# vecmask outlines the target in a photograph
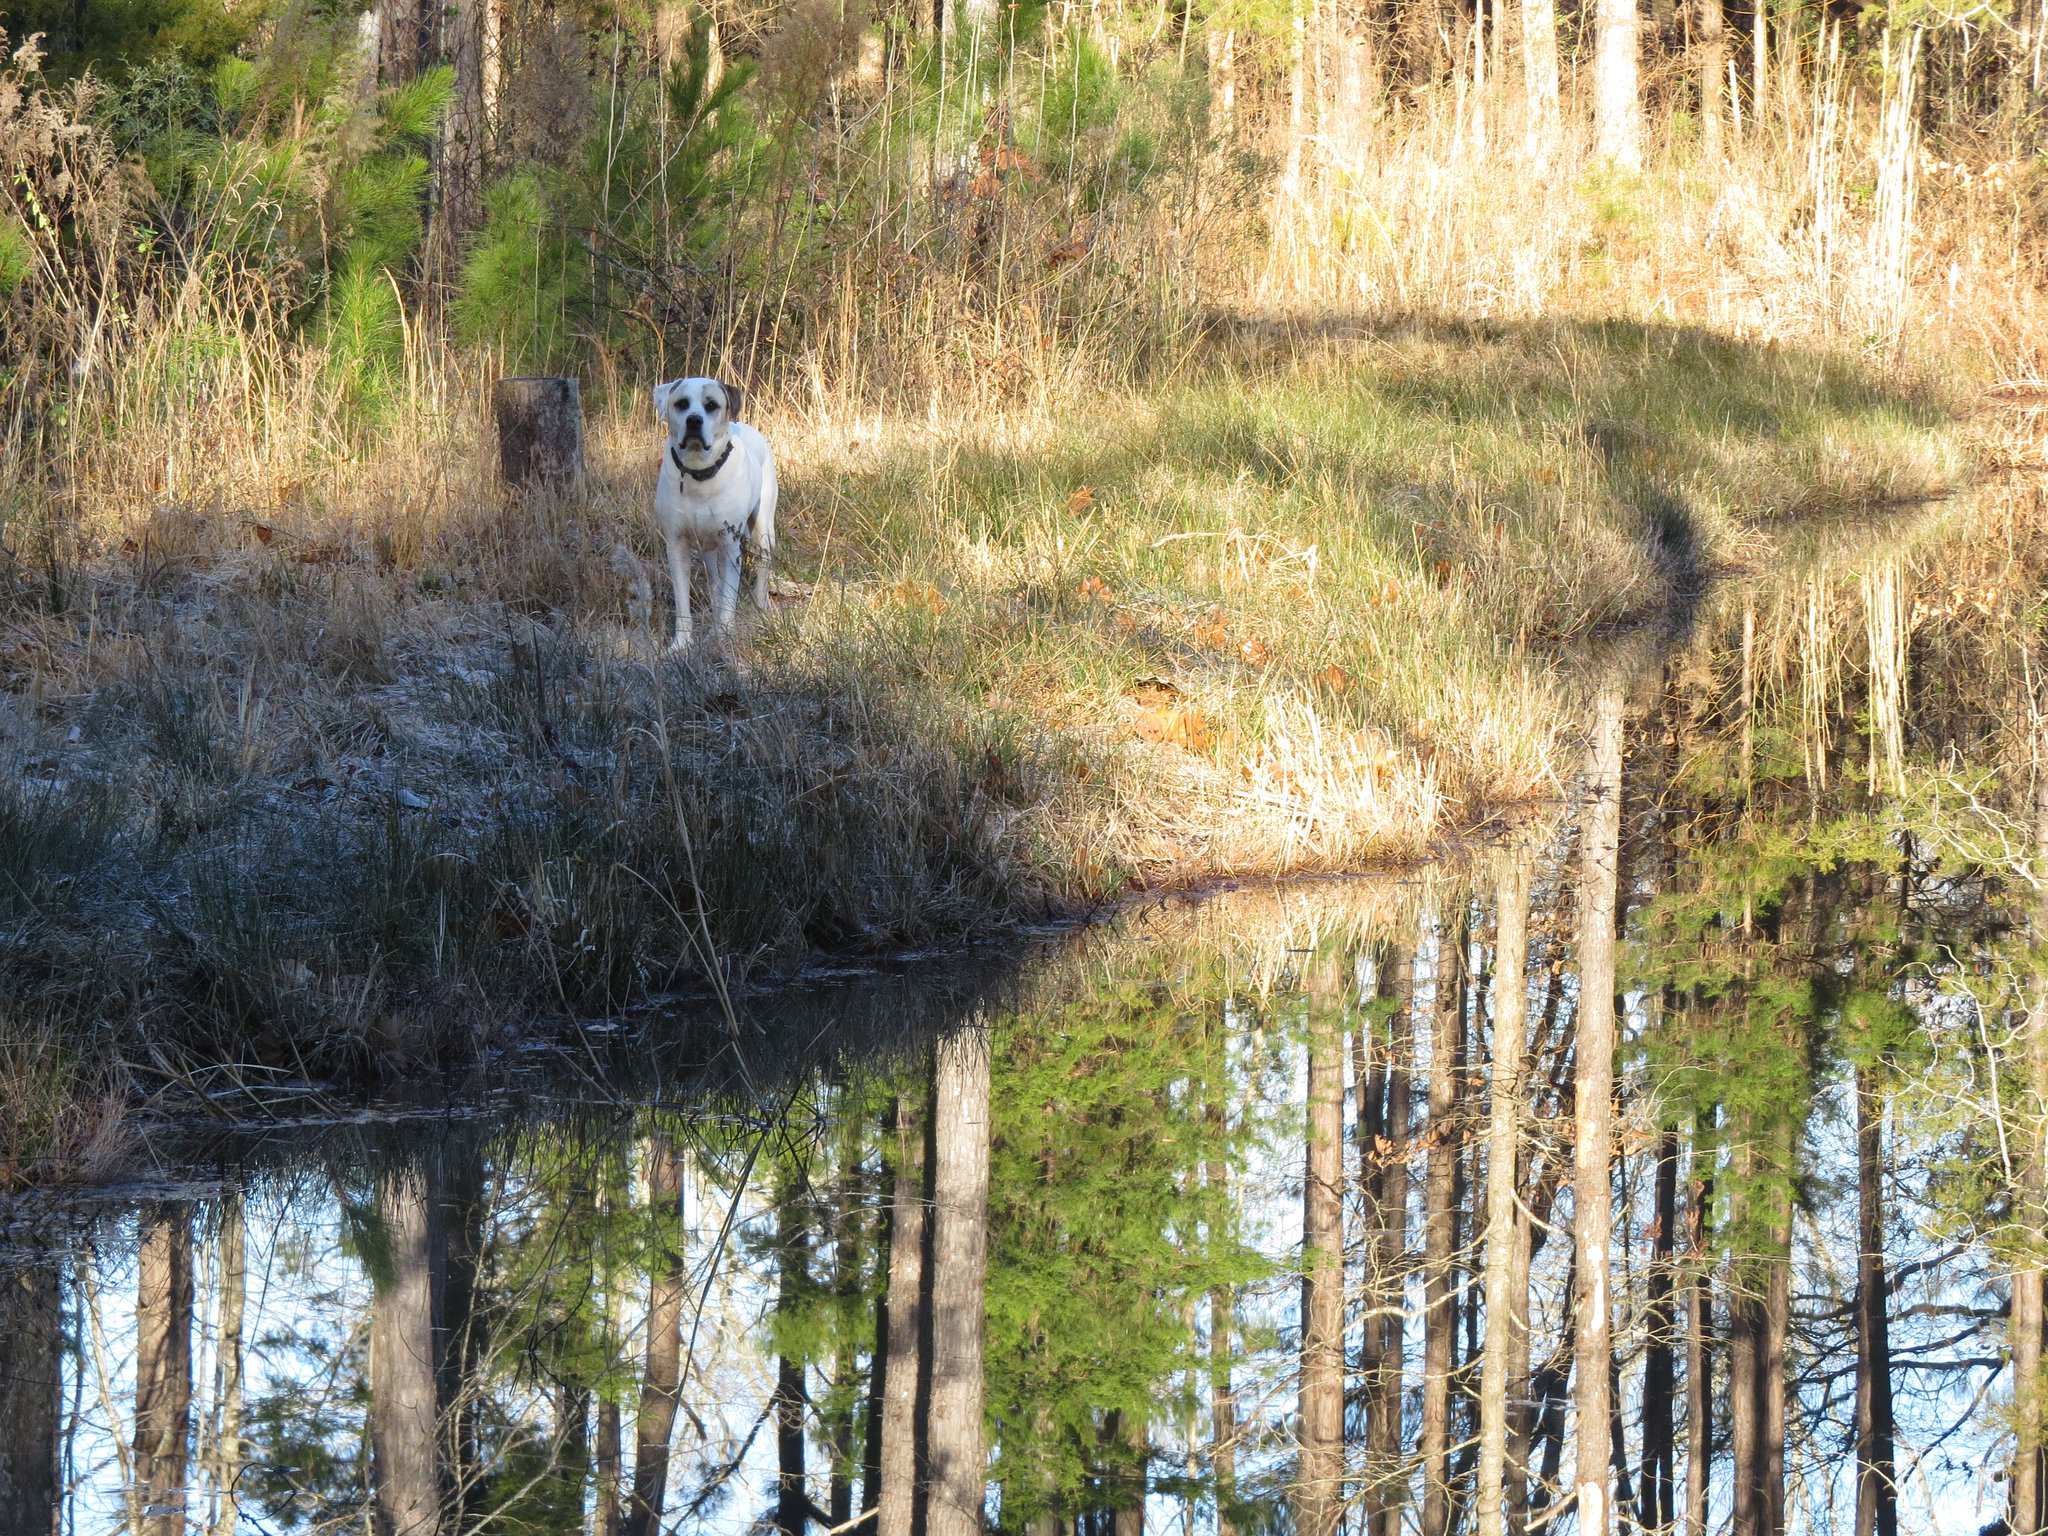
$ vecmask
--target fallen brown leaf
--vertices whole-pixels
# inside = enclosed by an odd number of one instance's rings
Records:
[[[1143,739],[1151,742],[1176,746],[1192,752],[1200,752],[1207,748],[1210,738],[1206,721],[1198,709],[1191,707],[1170,707],[1153,709],[1140,709],[1133,720],[1133,729]]]

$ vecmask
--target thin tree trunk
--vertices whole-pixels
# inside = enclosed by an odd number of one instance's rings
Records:
[[[924,1257],[928,1214],[924,1186],[924,1136],[918,1100],[905,1093],[897,1101],[889,1276],[887,1284],[887,1344],[877,1536],[912,1536],[923,1472],[917,1455],[921,1342],[924,1330]]]
[[[1235,1536],[1236,1527],[1233,1512],[1236,1495],[1236,1401],[1232,1376],[1232,1340],[1234,1316],[1234,1287],[1213,1288],[1209,1294],[1210,1320],[1211,1445],[1210,1458],[1216,1486],[1216,1536]]]
[[[803,1363],[784,1352],[778,1356],[773,1404],[778,1456],[777,1507],[773,1526],[785,1536],[804,1536],[808,1529],[810,1501],[807,1489],[806,1448],[806,1373]],[[802,1306],[810,1284],[808,1235],[800,1201],[808,1202],[808,1192],[785,1184],[776,1203],[776,1262],[778,1282],[777,1312],[784,1336],[794,1328],[794,1315]]]
[[[978,1021],[952,1030],[938,1042],[936,1067],[931,1308],[932,1365],[929,1422],[930,1494],[927,1528],[930,1536],[981,1536],[987,1472],[983,1416],[984,1378],[986,1235],[990,1145],[991,1043],[987,1023]]]
[[[614,1390],[607,1390],[598,1401],[594,1453],[596,1481],[591,1536],[622,1536],[624,1517],[624,1467],[621,1407]],[[604,1293],[599,1355],[607,1379],[623,1373],[620,1345],[624,1299],[621,1272],[608,1261],[602,1269]],[[608,1169],[600,1184],[601,1220],[606,1231],[613,1227],[618,1198],[618,1169]]]
[[[1761,1299],[1753,1292],[1754,1264],[1730,1265],[1730,1277],[1738,1286],[1727,1307],[1730,1354],[1729,1407],[1732,1487],[1731,1536],[1762,1536],[1767,1524],[1760,1494],[1760,1410],[1763,1392],[1761,1361],[1763,1326]]]
[[[1639,92],[1639,16],[1635,0],[1596,0],[1593,73],[1595,154],[1600,159],[1627,170],[1639,169],[1642,163],[1642,110]]]
[[[1480,1455],[1477,1486],[1478,1536],[1505,1536],[1510,1505],[1508,1455],[1515,1313],[1520,1308],[1526,1317],[1526,1290],[1519,1298],[1514,1291],[1517,1226],[1518,1148],[1523,1106],[1522,1083],[1526,1045],[1528,923],[1531,897],[1531,848],[1517,841],[1504,855],[1497,886],[1495,964],[1487,1162],[1487,1217],[1484,1253],[1485,1340],[1482,1353],[1480,1400]]]
[[[142,1219],[138,1282],[134,1445],[136,1476],[140,1487],[144,1536],[181,1536],[185,1528],[186,1477],[192,1394],[192,1351],[193,1275],[190,1207],[161,1202],[149,1208]]]
[[[1765,106],[1768,95],[1769,25],[1767,0],[1752,0],[1752,45],[1751,138],[1761,137]],[[1746,722],[1745,743],[1750,741],[1751,733]],[[1745,752],[1746,762],[1750,755]]]
[[[885,1281],[875,1301],[874,1342],[870,1356],[867,1411],[863,1447],[861,1510],[864,1517],[859,1530],[869,1536],[877,1530],[881,1492],[883,1431],[887,1397],[887,1372],[889,1329],[887,1285]],[[883,1253],[890,1251],[889,1223],[885,1212],[881,1216]]]
[[[1527,140],[1524,150],[1533,171],[1540,176],[1547,172],[1557,156],[1561,136],[1560,77],[1555,0],[1521,0],[1520,9]]]
[[[1307,1069],[1308,1073],[1303,1215],[1302,1331],[1299,1387],[1300,1453],[1297,1499],[1297,1526],[1303,1536],[1336,1536],[1342,1511],[1344,1343],[1342,1206],[1343,1078],[1341,1003],[1344,992],[1340,958],[1327,959],[1310,988]]]
[[[1508,1405],[1503,1512],[1508,1536],[1523,1536],[1528,1524],[1530,1454],[1538,1417],[1531,1378],[1530,1286],[1533,1263],[1534,1230],[1532,1222],[1518,1210],[1513,1228],[1508,1289],[1510,1301],[1508,1357],[1507,1361]],[[1524,1177],[1518,1161],[1517,1179]]]
[[[210,1536],[234,1536],[239,1520],[239,1481],[243,1465],[241,1430],[244,1353],[243,1335],[246,1292],[246,1233],[242,1193],[233,1190],[222,1199],[217,1241],[219,1286],[219,1312],[213,1433],[213,1458],[216,1489]]]
[[[461,1526],[467,1499],[478,1486],[477,1406],[468,1393],[483,1351],[475,1305],[482,1251],[485,1204],[484,1173],[480,1151],[472,1139],[442,1147],[433,1165],[441,1191],[432,1211],[432,1270],[435,1298],[438,1409],[444,1424],[452,1419],[453,1435],[443,1434],[451,1464],[443,1471],[444,1488],[451,1488],[454,1495],[443,1521],[452,1528]]]
[[[1450,1400],[1458,1319],[1452,1269],[1456,1252],[1457,1163],[1462,1111],[1461,1095],[1466,953],[1469,941],[1466,896],[1461,892],[1444,902],[1439,925],[1428,1088],[1428,1122],[1424,1202],[1424,1382],[1418,1449],[1423,1472],[1422,1536],[1448,1536],[1450,1524]]]
[[[788,1536],[805,1536],[809,1523],[810,1500],[807,1493],[805,1411],[808,1402],[803,1364],[785,1355],[778,1358],[777,1384],[773,1394],[773,1415],[776,1427],[778,1459],[777,1501],[774,1528]]]
[[[1217,137],[1228,140],[1234,137],[1236,126],[1236,89],[1235,40],[1233,30],[1211,22],[1205,24],[1205,46],[1210,95],[1211,127]]]
[[[1856,1536],[1898,1536],[1888,1316],[1888,1289],[1884,1239],[1882,1104],[1874,1066],[1859,1066],[1856,1073],[1859,1217],[1859,1251],[1857,1303],[1858,1342],[1856,1400],[1858,1483]]]
[[[1126,1486],[1119,1492],[1108,1522],[1109,1536],[1145,1536],[1147,1499],[1149,1490],[1149,1430],[1145,1420],[1119,1410],[1109,1415],[1109,1437],[1118,1448],[1120,1463],[1130,1469]]]
[[[1237,1406],[1232,1372],[1236,1287],[1224,1284],[1209,1291],[1209,1362],[1211,1417],[1210,1465],[1215,1484],[1216,1536],[1235,1536]],[[1209,1083],[1206,1116],[1219,1142],[1228,1130],[1228,1070],[1227,1039],[1219,1033],[1212,1043],[1215,1078]],[[1213,1206],[1230,1211],[1230,1166],[1219,1156],[1209,1158],[1204,1172]],[[1228,1234],[1211,1228],[1211,1248],[1219,1251]]]
[[[645,1158],[653,1238],[647,1309],[645,1359],[638,1412],[636,1416],[633,1482],[625,1520],[626,1536],[654,1536],[662,1529],[673,1429],[680,1401],[683,1321],[687,1259],[683,1234],[684,1166],[682,1155],[665,1134],[651,1137]]]
[[[2012,1274],[2010,1340],[2013,1363],[2014,1400],[2019,1431],[2010,1477],[2012,1502],[2008,1520],[2016,1536],[2038,1536],[2048,1525],[2048,1466],[2044,1466],[2044,1329],[2048,1329],[2048,1278],[2036,1263],[2021,1263]],[[2026,1141],[2020,1162],[2022,1223],[2034,1239],[2035,1252],[2048,1237],[2048,1153],[2039,1130]],[[2035,973],[2027,1023],[2034,1111],[2038,1124],[2048,1125],[2048,973]],[[2037,741],[2035,751],[2035,866],[2038,874],[2048,874],[2048,741]],[[2032,918],[2033,943],[2048,943],[2048,884],[2044,884]]]
[[[1280,179],[1281,190],[1291,195],[1299,195],[1301,187],[1304,148],[1310,130],[1307,116],[1306,81],[1308,62],[1308,39],[1312,31],[1310,19],[1316,7],[1316,0],[1290,0],[1288,94],[1289,107],[1288,132]]]
[[[1724,104],[1728,62],[1726,28],[1723,0],[1700,0],[1698,53],[1699,61],[1698,84],[1702,147],[1710,160],[1723,154]]]
[[[778,1472],[774,1528],[788,1536],[805,1536],[816,1509],[809,1496],[807,1473],[808,1376],[805,1363],[785,1350],[777,1357],[777,1379],[770,1406],[776,1429]],[[779,1181],[776,1203],[777,1328],[786,1341],[812,1289],[809,1219],[815,1208],[811,1191],[787,1175]]]
[[[595,1445],[597,1484],[593,1523],[593,1536],[621,1536],[622,1429],[620,1408],[615,1398],[601,1398],[598,1406]]]
[[[861,1208],[860,1179],[862,1120],[849,1095],[841,1094],[839,1169],[836,1181],[833,1224],[833,1273],[835,1294],[842,1315],[851,1317],[857,1308],[859,1286],[859,1219]],[[833,1457],[828,1509],[833,1530],[845,1528],[852,1519],[854,1475],[853,1446],[857,1408],[860,1400],[854,1386],[858,1373],[857,1349],[850,1343],[841,1347],[834,1361],[832,1421],[829,1426]]]
[[[1651,1531],[1665,1530],[1675,1520],[1675,1445],[1676,1331],[1675,1274],[1679,1137],[1675,1127],[1660,1132],[1655,1173],[1655,1206],[1652,1257],[1645,1279],[1645,1323],[1646,1341],[1642,1412],[1642,1454],[1638,1509],[1640,1525]]]
[[[1686,1427],[1688,1460],[1684,1536],[1706,1536],[1711,1491],[1710,1476],[1713,1451],[1712,1341],[1713,1330],[1708,1249],[1708,1216],[1713,1197],[1711,1177],[1700,1172],[1707,1153],[1699,1121],[1696,1117],[1693,1138],[1694,1175],[1691,1183],[1688,1215]]]
[[[1411,1057],[1413,1045],[1413,944],[1398,939],[1391,945],[1382,983],[1384,995],[1399,1002],[1390,1017],[1385,1063],[1386,1111],[1378,1164],[1380,1189],[1378,1234],[1373,1248],[1370,1302],[1377,1328],[1377,1379],[1370,1394],[1367,1429],[1367,1474],[1364,1501],[1368,1536],[1398,1536],[1407,1491],[1403,1467],[1403,1425],[1405,1322],[1402,1306],[1407,1262]]]
[[[396,1161],[378,1171],[376,1199],[390,1265],[374,1299],[370,1341],[371,1423],[374,1499],[373,1523],[378,1536],[431,1536],[440,1529],[445,1488],[440,1447],[440,1402],[435,1308],[434,1193],[426,1164]]]
[[[1782,1536],[1786,1528],[1786,1446],[1787,1356],[1791,1318],[1790,1191],[1786,1190],[1772,1235],[1773,1243],[1764,1300],[1765,1331],[1761,1349],[1759,1470],[1762,1484],[1760,1504],[1765,1536]]]
[[[56,1254],[48,1254],[39,1262],[0,1271],[0,1531],[39,1536],[54,1532],[60,1485],[60,1441],[63,1413],[62,1374],[63,1322]]]
[[[1623,686],[1620,671],[1611,669],[1599,687],[1586,780],[1577,943],[1580,979],[1576,1026],[1574,1237],[1577,1278],[1577,1442],[1575,1460],[1579,1536],[1605,1536],[1613,1519],[1608,1494],[1612,1446],[1609,1383],[1611,1344],[1610,1246],[1611,1232],[1613,1062],[1615,1050],[1616,915],[1623,760]]]

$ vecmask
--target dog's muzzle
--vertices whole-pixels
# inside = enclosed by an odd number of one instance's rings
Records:
[[[702,419],[694,416],[686,419],[681,444],[686,451],[708,451],[709,446],[708,439],[704,433]]]

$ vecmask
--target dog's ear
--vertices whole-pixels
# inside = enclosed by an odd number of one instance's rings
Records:
[[[741,386],[720,380],[720,387],[725,399],[728,422],[739,420],[743,413],[745,398],[745,391]]]
[[[652,396],[658,419],[664,419],[668,401],[674,387],[673,383],[659,383],[652,389]]]

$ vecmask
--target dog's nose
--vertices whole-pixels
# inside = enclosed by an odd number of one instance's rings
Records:
[[[703,438],[703,417],[696,415],[691,415],[686,418],[685,425],[685,437]]]

